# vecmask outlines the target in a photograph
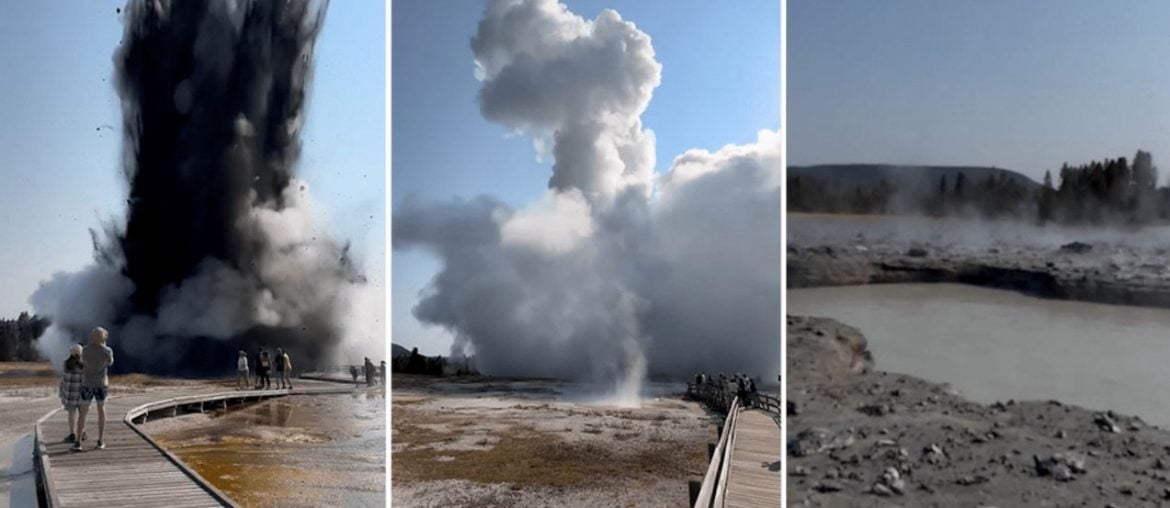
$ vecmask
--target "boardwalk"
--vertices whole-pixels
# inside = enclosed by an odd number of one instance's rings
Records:
[[[62,440],[68,433],[67,413],[58,410],[46,416],[38,430],[45,447],[40,470],[41,480],[47,484],[51,507],[79,508],[116,506],[123,507],[163,507],[180,508],[234,506],[229,499],[168,453],[159,448],[124,420],[127,412],[134,408],[168,398],[223,393],[223,388],[194,390],[178,390],[166,393],[135,394],[111,398],[107,403],[107,424],[104,450],[92,450],[97,438],[96,411],[91,407],[86,428],[89,439],[84,442],[85,451],[74,452]],[[301,381],[291,394],[334,393],[339,391],[336,384]],[[260,392],[233,392],[237,394],[282,396],[290,394],[286,389]]]
[[[780,398],[761,393],[753,397],[753,408],[744,408],[736,395],[720,383],[688,384],[687,395],[704,402],[713,410],[726,414],[719,438],[702,482],[692,482],[691,501],[694,508],[727,507],[741,508],[778,507],[782,500],[782,479],[780,466],[783,438],[780,423]]]
[[[735,508],[762,507],[780,507],[782,478],[779,461],[782,447],[782,437],[780,427],[772,414],[756,409],[747,409],[739,412],[732,437],[731,468],[727,480],[727,492],[725,506]]]

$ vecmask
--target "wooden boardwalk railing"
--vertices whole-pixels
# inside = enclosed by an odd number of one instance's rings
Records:
[[[702,401],[726,415],[723,425],[719,427],[720,439],[714,449],[704,478],[697,490],[692,486],[692,507],[697,508],[728,507],[743,508],[780,506],[782,481],[779,464],[781,458],[782,440],[779,423],[780,398],[760,393],[753,394],[750,398],[752,407],[746,407],[733,392],[716,383],[700,384],[688,384],[688,396]]]
[[[94,450],[97,434],[95,407],[91,409],[86,428],[89,439],[84,442],[84,451],[70,451],[71,444],[61,439],[69,433],[66,413],[58,409],[50,412],[36,422],[34,432],[37,476],[48,508],[133,507],[152,507],[163,506],[180,508],[236,506],[231,500],[140,429],[138,424],[152,419],[290,395],[352,392],[354,387],[327,383],[302,382],[300,387],[294,390],[233,391],[204,389],[201,393],[170,397],[156,392],[112,397],[106,402],[107,422],[104,450]]]

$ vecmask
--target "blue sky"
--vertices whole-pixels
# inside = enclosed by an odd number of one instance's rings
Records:
[[[27,299],[43,279],[58,271],[74,270],[92,262],[92,252],[88,228],[99,226],[99,218],[121,217],[126,188],[120,177],[121,137],[100,125],[120,126],[119,102],[112,85],[112,56],[124,30],[116,10],[123,2],[87,1],[83,2],[0,2],[0,131],[0,277],[5,283],[0,295],[0,317],[9,318],[28,308]],[[318,206],[339,238],[352,241],[354,251],[373,281],[384,281],[385,229],[385,11],[380,2],[332,2],[316,50],[316,67],[309,105],[300,175],[309,182]]]
[[[1078,163],[1106,157],[1131,156],[1140,148],[1153,152],[1155,162],[1170,160],[1170,46],[1170,3],[1150,0],[1125,2],[1123,6],[1106,2],[1045,0],[1024,2],[1004,0],[944,2],[930,0],[848,1],[823,2],[791,0],[788,5],[788,124],[787,151],[789,163],[868,162],[991,165],[1016,169],[1039,180],[1045,169],[1057,169],[1063,161]]]
[[[508,129],[481,118],[476,100],[478,84],[473,75],[473,56],[469,45],[485,5],[479,2],[395,2],[393,6],[392,53],[392,203],[409,193],[433,200],[489,194],[519,207],[536,200],[546,187],[552,162],[538,162],[530,139],[508,136]],[[728,5],[692,0],[669,2],[565,1],[572,12],[592,20],[604,8],[614,9],[651,37],[657,59],[663,64],[662,81],[643,117],[644,126],[656,132],[658,171],[666,170],[674,157],[689,148],[717,149],[728,143],[754,143],[757,130],[780,128],[780,2],[765,1]],[[400,251],[392,255],[392,336],[395,343],[431,354],[448,354],[451,339],[443,330],[423,326],[410,314],[420,292],[440,266],[426,252]]]

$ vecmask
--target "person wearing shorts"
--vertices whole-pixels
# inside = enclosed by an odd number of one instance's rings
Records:
[[[89,344],[84,347],[82,352],[83,370],[80,392],[80,407],[77,432],[79,437],[85,436],[85,421],[91,400],[96,404],[98,416],[98,438],[95,449],[105,449],[104,434],[106,419],[105,402],[108,396],[108,369],[114,362],[112,349],[107,346],[108,336],[108,331],[101,327],[97,327],[90,333]],[[81,443],[82,439],[78,439],[73,446],[73,450],[81,450]]]

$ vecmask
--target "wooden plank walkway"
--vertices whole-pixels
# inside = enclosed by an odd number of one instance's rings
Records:
[[[44,447],[40,471],[54,499],[49,501],[53,507],[80,508],[117,506],[130,508],[166,506],[172,508],[187,508],[235,506],[229,499],[168,453],[160,449],[124,420],[128,411],[142,405],[171,398],[225,393],[224,388],[205,388],[146,393],[111,397],[106,403],[107,415],[104,450],[94,450],[97,439],[96,409],[91,406],[86,427],[88,438],[83,444],[83,451],[75,452],[62,440],[69,434],[66,411],[58,410],[47,415],[37,430]],[[338,393],[337,384],[297,380],[297,390],[242,391],[236,393],[254,396],[273,394],[277,396],[319,393]]]
[[[724,506],[734,508],[777,507],[781,505],[781,487],[783,483],[779,463],[781,459],[782,441],[781,429],[773,414],[757,409],[748,409],[739,411],[732,438],[734,446],[731,453],[731,469],[727,479],[727,493]]]

